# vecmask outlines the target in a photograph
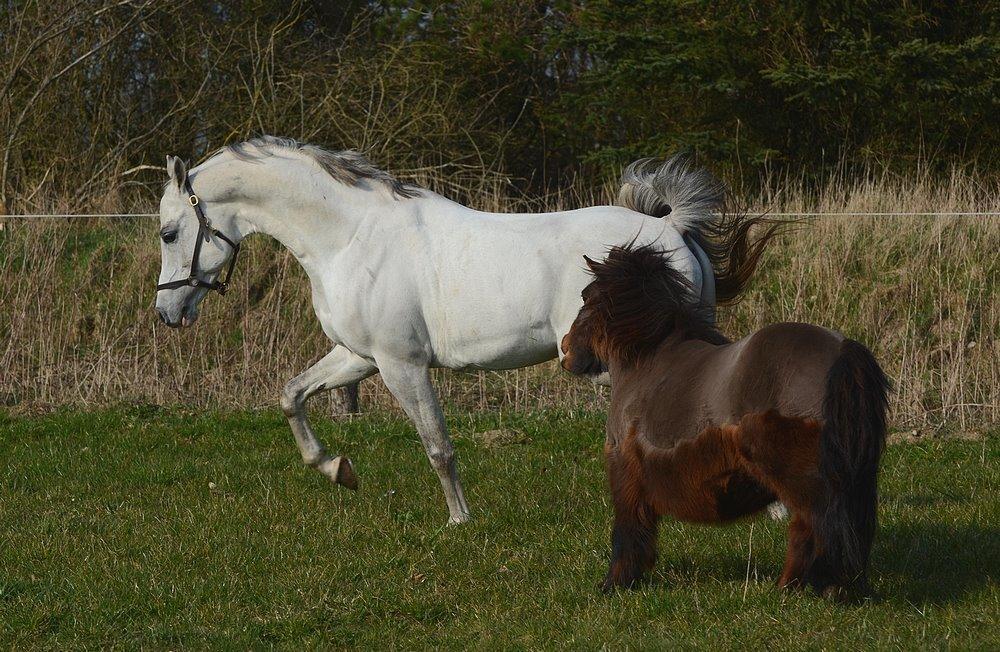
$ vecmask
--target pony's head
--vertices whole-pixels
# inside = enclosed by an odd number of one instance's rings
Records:
[[[209,189],[200,186],[195,190],[193,181],[196,175],[190,177],[186,164],[179,158],[167,156],[167,180],[160,202],[160,227],[161,268],[155,308],[162,321],[172,327],[191,326],[198,318],[198,306],[209,290],[217,287],[221,273],[234,254],[240,238],[234,226],[235,208],[209,194]],[[199,207],[207,221],[207,228],[202,224],[198,211]],[[168,288],[163,285],[175,285]]]
[[[670,264],[670,254],[648,245],[638,247],[631,244],[611,249],[602,263],[584,257],[593,279],[582,292],[584,304],[561,345],[564,356],[561,363],[564,369],[578,375],[596,375],[607,369],[611,362],[632,363],[650,352],[672,334],[679,331],[685,336],[716,342],[725,340],[697,306],[697,299],[687,278]]]
[[[601,353],[603,340],[594,329],[603,323],[595,312],[595,307],[589,303],[596,291],[591,283],[582,292],[584,303],[569,331],[562,339],[560,347],[564,355],[561,361],[562,368],[574,374],[587,376],[595,379],[607,371],[606,356]],[[585,260],[590,264],[594,262],[585,256]]]

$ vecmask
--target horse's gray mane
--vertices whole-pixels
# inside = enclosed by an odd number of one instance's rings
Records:
[[[267,155],[276,150],[296,151],[307,155],[320,165],[332,178],[347,185],[356,185],[359,180],[369,180],[385,184],[395,196],[406,198],[415,197],[418,193],[418,188],[400,181],[389,173],[377,167],[363,154],[354,150],[330,151],[315,145],[300,142],[295,139],[266,135],[238,143],[234,143],[221,149],[216,153],[229,152],[241,160],[253,160]]]

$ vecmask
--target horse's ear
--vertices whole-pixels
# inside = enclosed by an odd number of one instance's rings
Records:
[[[181,158],[168,155],[166,168],[169,178],[178,188],[182,187],[187,177],[187,166]]]
[[[601,264],[586,256],[588,255],[584,255],[583,257],[587,266],[591,272],[597,272],[597,267]]]

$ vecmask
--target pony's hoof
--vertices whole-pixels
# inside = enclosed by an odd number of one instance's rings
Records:
[[[600,591],[605,594],[610,594],[620,590],[631,590],[637,588],[642,580],[640,578],[616,579],[609,574],[599,586]]]
[[[349,458],[338,456],[338,457],[322,461],[316,468],[334,482],[351,490],[358,490],[358,480],[353,468],[353,464]]]
[[[844,587],[834,585],[826,587],[822,592],[821,596],[824,600],[835,603],[845,603],[850,602],[850,596],[848,591]]]
[[[793,592],[800,591],[804,588],[804,584],[800,578],[795,577],[787,580],[779,579],[777,583],[777,587],[782,590],[788,592]]]

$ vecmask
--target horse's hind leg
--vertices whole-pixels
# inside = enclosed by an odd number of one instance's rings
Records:
[[[359,383],[355,382],[336,389],[335,405],[334,414],[339,415],[343,415],[356,414],[360,412],[359,403],[360,394]]]
[[[614,507],[614,521],[611,538],[612,548],[610,567],[601,589],[606,592],[619,588],[633,588],[655,564],[656,556],[658,516],[653,509],[643,498],[641,487],[641,464],[619,450],[606,445],[605,454]]]
[[[431,464],[439,478],[449,510],[449,525],[467,522],[471,518],[457,471],[453,445],[448,434],[445,420],[431,382],[428,366],[391,358],[378,360],[379,371],[385,384],[415,425]]]
[[[304,372],[287,383],[282,391],[281,406],[295,438],[304,463],[315,468],[335,482],[352,489],[357,489],[357,482],[350,459],[344,457],[330,457],[312,430],[307,418],[305,403],[309,397],[321,391],[355,383],[377,371],[374,365],[341,346],[337,347]]]

